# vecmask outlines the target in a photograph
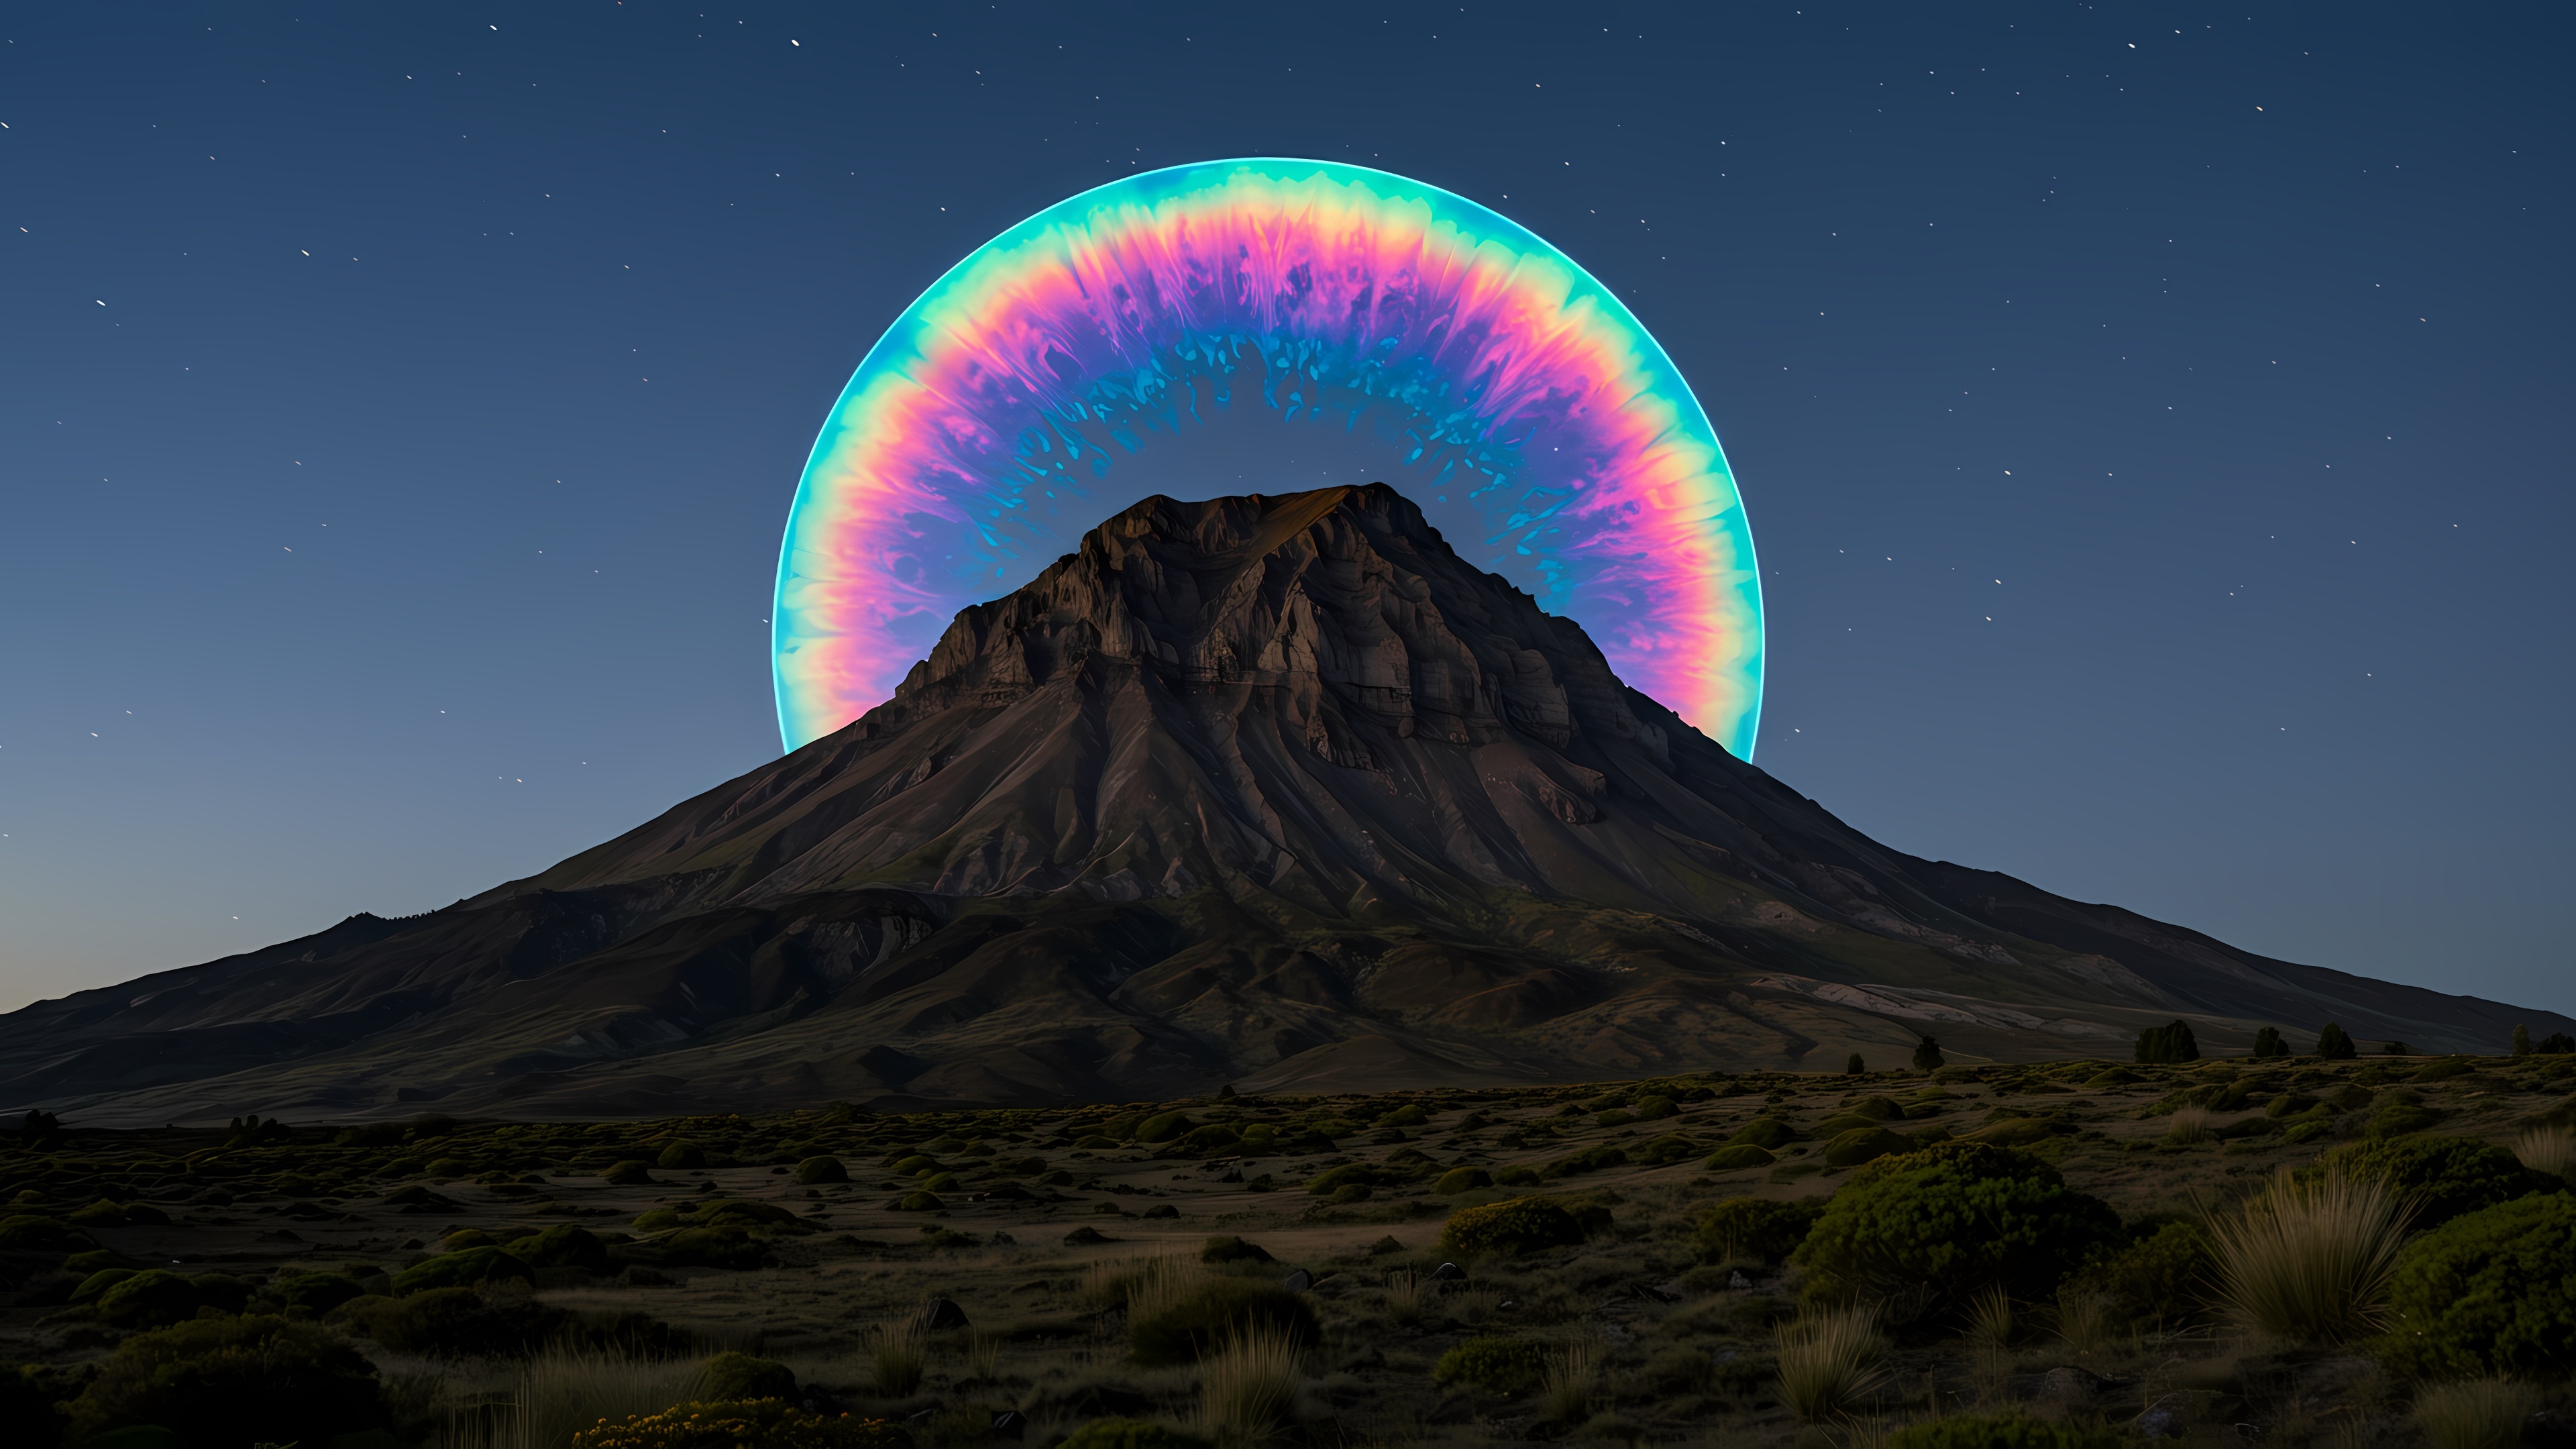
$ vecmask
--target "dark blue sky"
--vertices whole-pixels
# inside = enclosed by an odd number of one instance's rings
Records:
[[[1242,153],[1350,159],[1412,175],[1504,210],[1617,289],[1690,377],[1730,450],[1762,554],[1772,633],[1761,764],[1887,843],[2145,911],[2275,955],[2570,1011],[2570,648],[2568,15],[2562,7],[2104,5],[684,7],[588,0],[550,7],[24,7],[0,33],[0,1007],[296,936],[356,911],[418,912],[539,868],[776,754],[764,625],[784,510],[823,411],[874,337],[940,270],[1026,213],[1128,170]]]

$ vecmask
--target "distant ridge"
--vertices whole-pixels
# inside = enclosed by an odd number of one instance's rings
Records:
[[[2138,1028],[2182,1016],[2208,1049],[2238,1049],[2264,1024],[2303,1039],[2325,1021],[2422,1049],[2496,1051],[2518,1020],[2544,1035],[2576,1020],[2247,954],[2192,931],[1877,845],[1621,683],[1582,629],[1459,559],[1401,494],[1378,485],[1190,503],[1155,497],[1112,517],[1021,591],[962,612],[891,700],[852,725],[535,876],[415,918],[357,916],[307,938],[0,1016],[0,1101],[112,1125],[262,1114],[363,1118],[416,1110],[564,1118],[761,1109],[839,1099],[895,1107],[1179,1097],[1223,1084],[1286,1092],[1618,1077],[1678,1070],[1897,1065],[1926,1030],[1956,1059],[2125,1054]]]

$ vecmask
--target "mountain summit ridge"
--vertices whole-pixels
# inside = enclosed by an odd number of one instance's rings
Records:
[[[1273,1091],[1614,1077],[1699,1068],[1838,1066],[1849,1051],[1893,1063],[1928,1029],[1959,1057],[2122,1053],[2138,1027],[2182,1015],[2213,1044],[2322,1023],[2442,1049],[2492,1048],[2517,1020],[2568,1030],[2568,1019],[2254,956],[2185,929],[1879,846],[1622,683],[1584,630],[1459,558],[1399,492],[1376,485],[1187,502],[1153,497],[1113,516],[1019,591],[962,611],[890,699],[851,725],[536,875],[402,922],[359,916],[317,936],[0,1016],[0,1100],[151,1123],[240,1113],[367,1117],[422,1103],[496,1115],[593,1116],[774,1107],[834,1098],[895,1105],[1174,1097],[1233,1083]]]

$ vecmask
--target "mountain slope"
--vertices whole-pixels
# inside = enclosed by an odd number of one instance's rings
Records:
[[[81,1109],[83,1120],[176,1120],[244,1112],[367,1116],[430,1101],[449,1111],[585,1115],[744,1108],[837,1098],[896,1104],[1173,1096],[1232,1080],[1255,1089],[1601,1077],[1685,1068],[1892,1063],[1928,1029],[1956,1056],[2122,1053],[2138,1025],[2185,1016],[2213,1043],[2338,1020],[2359,1037],[2491,1050],[2520,1018],[2539,1031],[2576,1028],[2566,1019],[2252,956],[2190,931],[1878,846],[1619,682],[1582,629],[1459,559],[1400,494],[1376,485],[1285,496],[1137,504],[1012,596],[964,611],[891,700],[850,726],[533,877],[408,921],[357,917],[317,937],[0,1016],[0,1100]]]

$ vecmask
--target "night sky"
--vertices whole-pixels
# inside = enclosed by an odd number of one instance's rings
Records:
[[[1619,293],[1688,375],[1727,446],[1760,549],[1771,632],[1760,765],[1884,842],[2184,924],[2275,956],[2576,1012],[2565,921],[2571,881],[2570,263],[2568,10],[2546,6],[899,6],[720,9],[590,0],[546,7],[24,7],[0,26],[0,1008],[299,936],[355,912],[416,913],[539,869],[777,754],[765,623],[786,506],[824,411],[876,335],[943,269],[998,231],[1066,195],[1138,169],[1231,155],[1306,155],[1397,170],[1496,208],[1550,239]]]

